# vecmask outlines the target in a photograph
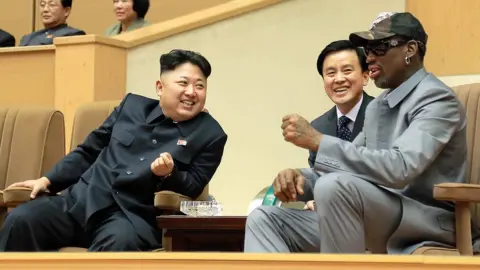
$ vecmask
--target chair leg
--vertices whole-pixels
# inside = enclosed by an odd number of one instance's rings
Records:
[[[470,207],[470,202],[456,202],[455,216],[456,220],[456,243],[458,251],[462,255],[467,255],[472,256],[473,252],[471,232],[471,215],[469,205]]]

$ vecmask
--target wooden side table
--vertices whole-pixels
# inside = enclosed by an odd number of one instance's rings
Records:
[[[157,217],[157,223],[159,227],[163,229],[164,243],[164,248],[168,251],[181,251],[185,252],[190,251],[243,252],[246,216],[220,216],[198,217],[193,217],[181,215],[166,215]]]

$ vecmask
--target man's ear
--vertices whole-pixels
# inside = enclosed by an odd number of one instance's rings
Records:
[[[406,57],[410,58],[414,56],[418,51],[418,43],[415,41],[409,41],[407,44],[407,48]]]
[[[65,9],[64,7],[65,13],[65,17],[68,18],[71,12],[71,7],[66,7]]]
[[[156,92],[159,97],[161,97],[161,96],[163,92],[163,82],[160,80],[159,79],[156,83]]]
[[[366,71],[362,73],[363,81],[363,85],[366,86],[367,86],[370,77],[369,76],[369,71]]]

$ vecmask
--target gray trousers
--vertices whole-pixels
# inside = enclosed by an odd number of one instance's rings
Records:
[[[402,204],[399,196],[364,180],[348,174],[336,173],[330,173],[323,176],[316,181],[313,193],[317,211],[290,209],[273,206],[261,206],[252,211],[247,219],[244,252],[278,252],[282,253],[293,252],[349,253],[365,253],[366,249],[376,253],[385,253],[388,240],[400,223],[402,215]]]

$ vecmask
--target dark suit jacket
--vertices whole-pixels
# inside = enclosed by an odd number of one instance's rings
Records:
[[[203,112],[189,121],[175,123],[169,118],[165,118],[157,100],[132,94],[128,94],[101,126],[88,135],[84,142],[60,161],[46,176],[51,181],[50,192],[54,194],[67,188],[66,192],[62,192],[67,199],[67,204],[64,208],[86,229],[94,228],[97,218],[90,218],[100,211],[116,207],[123,211],[134,226],[139,235],[153,246],[157,244],[155,238],[157,231],[155,220],[156,210],[154,206],[154,192],[162,190],[171,190],[194,198],[199,196],[214,174],[221,161],[227,136],[217,121],[209,114]],[[171,153],[176,167],[170,177],[164,178],[155,176],[151,171],[151,163],[163,152]]]
[[[15,45],[15,41],[16,41],[14,37],[9,33],[1,29],[0,30],[0,47],[14,47]]]
[[[336,105],[333,108],[311,122],[311,125],[317,130],[323,134],[337,137],[337,125],[338,121],[337,118]],[[367,94],[364,90],[362,103],[355,122],[354,127],[352,131],[352,140],[362,131],[364,123],[365,113],[366,106],[375,98]],[[309,151],[309,155],[308,162],[310,167],[314,166],[316,156],[316,152]]]
[[[45,45],[49,45],[53,44],[53,39],[56,37],[72,36],[83,35],[87,34],[82,30],[76,29],[68,26],[67,24],[63,24],[51,29],[43,29],[29,34],[22,37],[19,46],[32,46]]]

